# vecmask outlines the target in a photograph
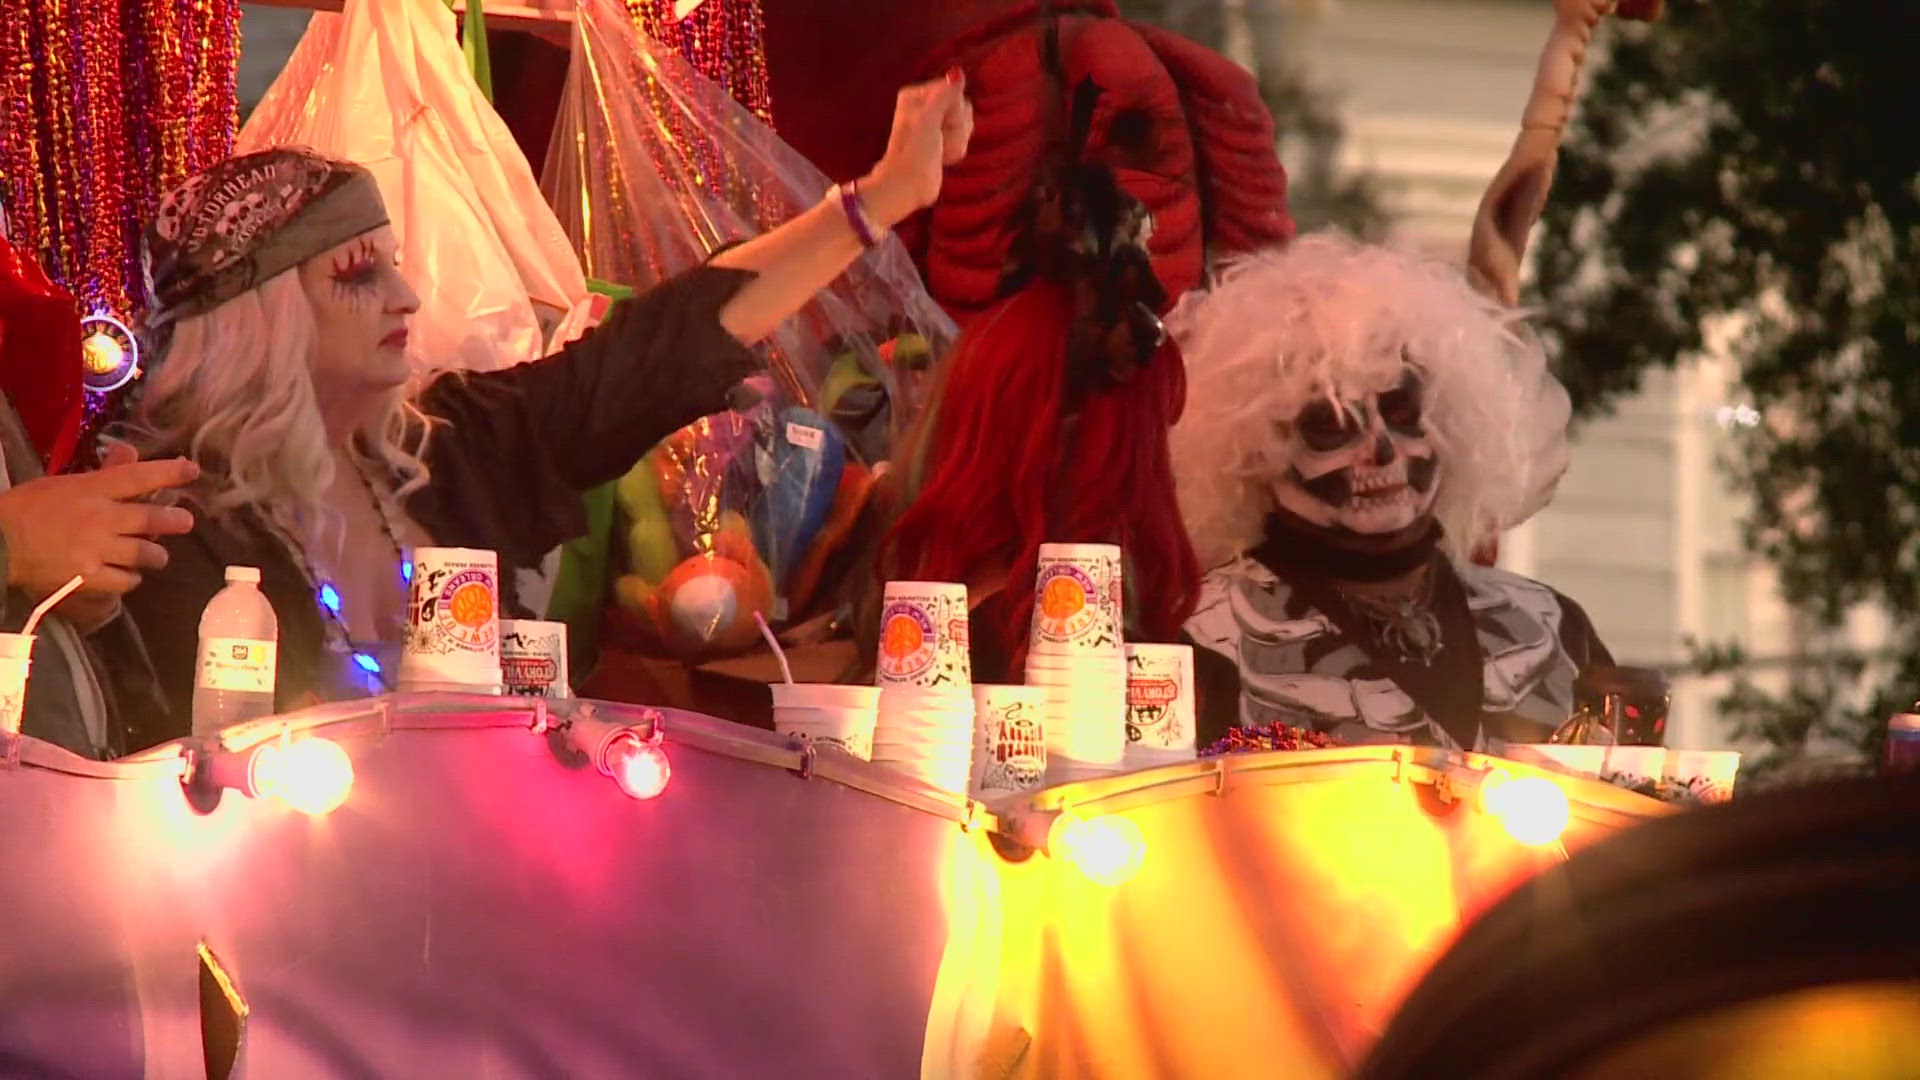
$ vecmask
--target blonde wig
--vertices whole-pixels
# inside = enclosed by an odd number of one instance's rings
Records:
[[[217,519],[249,506],[303,544],[339,545],[338,516],[326,505],[335,470],[310,371],[319,329],[295,268],[207,312],[175,323],[130,418],[128,438],[142,450],[185,454],[201,466],[202,477],[193,494],[202,511]],[[396,497],[402,497],[427,483],[427,467],[422,459],[429,424],[403,391],[399,389],[360,432],[354,451],[372,475],[397,477]]]
[[[1434,506],[1452,556],[1463,559],[1483,539],[1522,520],[1543,505],[1566,465],[1567,399],[1520,314],[1477,293],[1458,267],[1392,248],[1361,243],[1336,233],[1319,233],[1227,263],[1211,290],[1189,293],[1166,320],[1184,355],[1188,372],[1187,406],[1170,437],[1177,491],[1185,522],[1203,566],[1216,566],[1257,546],[1273,502],[1287,425],[1315,394],[1349,398],[1392,388],[1408,361],[1424,378],[1426,427],[1441,464]]]

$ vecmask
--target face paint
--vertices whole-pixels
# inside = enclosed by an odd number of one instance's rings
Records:
[[[1337,401],[1318,395],[1282,426],[1277,455],[1280,472],[1275,491],[1277,503],[1290,512],[1314,525],[1366,535],[1381,535],[1404,529],[1431,511],[1441,466],[1423,425],[1424,386],[1417,370],[1408,365],[1396,386],[1382,393]]]
[[[408,321],[419,305],[418,298],[399,271],[396,260],[396,240],[391,228],[385,226],[353,239],[305,262],[297,272],[314,312],[318,333],[312,369],[316,383],[359,391],[380,391],[403,385],[409,374],[405,351]]]

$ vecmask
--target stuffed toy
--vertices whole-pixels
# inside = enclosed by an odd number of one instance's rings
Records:
[[[735,415],[716,417],[678,432],[640,461],[616,486],[616,501],[625,524],[627,571],[614,582],[615,601],[648,643],[678,655],[695,656],[734,652],[751,646],[758,634],[754,613],[773,618],[773,575],[755,546],[752,528],[746,516],[735,510],[702,510],[689,493],[715,488],[720,478],[704,471],[717,465],[723,472],[751,448],[745,422]]]

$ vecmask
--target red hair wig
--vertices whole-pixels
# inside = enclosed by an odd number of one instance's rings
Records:
[[[968,158],[950,168],[938,204],[903,232],[934,295],[963,325],[905,463],[908,504],[887,540],[881,563],[897,578],[980,582],[982,573],[1006,572],[1005,593],[977,616],[1004,640],[1016,669],[1024,653],[1038,549],[1043,542],[1119,542],[1128,556],[1129,632],[1155,640],[1175,640],[1197,597],[1199,569],[1175,499],[1166,434],[1185,404],[1185,374],[1176,349],[1167,343],[1126,382],[1069,401],[1066,342],[1077,312],[1070,286],[1042,280],[1005,296],[1007,261],[1035,182],[1067,149],[1064,89],[1089,80],[1100,89],[1078,163],[1103,165],[1153,217],[1147,252],[1169,302],[1201,282],[1210,257],[1282,243],[1294,233],[1270,118],[1248,74],[1222,57],[1169,33],[1118,20],[1104,1],[1057,18],[1057,70],[1050,70],[1039,5],[1028,5],[934,53],[927,68],[964,67],[977,120]]]
[[[1004,356],[1042,358],[1063,356],[1073,305],[1064,285],[1036,282],[996,305],[972,323],[947,361],[945,381],[928,409],[922,475],[907,478],[918,494],[895,524],[886,561],[912,578],[966,582],[986,568],[1006,568],[1007,591],[987,615],[1018,663],[1027,633],[1039,546],[1046,542],[1118,542],[1144,574],[1131,581],[1140,631],[1162,641],[1175,639],[1196,598],[1199,570],[1175,502],[1165,433],[1177,417],[1185,396],[1184,370],[1170,341],[1125,385],[1091,395],[1075,416],[1065,415],[1065,380],[1057,363],[1002,363]]]

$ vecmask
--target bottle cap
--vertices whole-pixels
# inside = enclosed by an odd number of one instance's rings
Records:
[[[227,566],[225,570],[225,581],[230,582],[241,582],[257,584],[261,581],[260,569],[254,567],[246,566]]]

